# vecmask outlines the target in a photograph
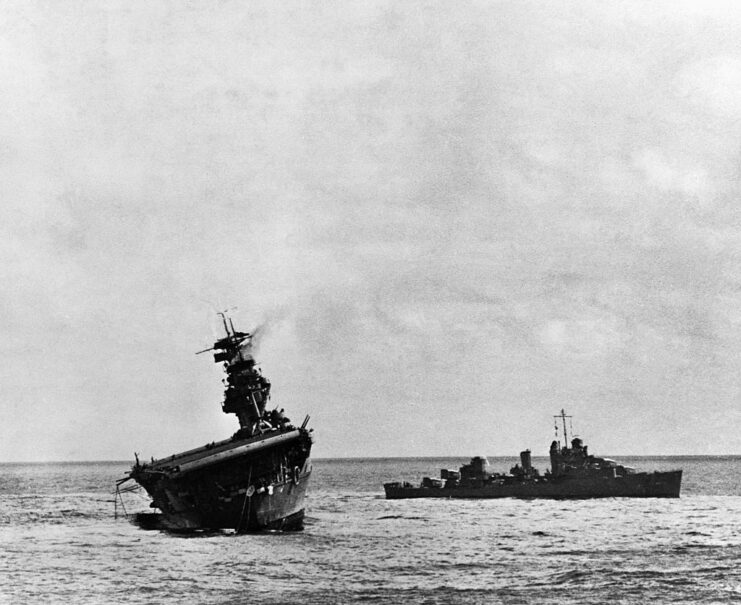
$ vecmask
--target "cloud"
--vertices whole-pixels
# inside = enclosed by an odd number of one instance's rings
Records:
[[[710,416],[732,404],[738,335],[738,198],[737,14],[676,5],[482,4],[409,6],[393,2],[309,10],[297,4],[207,4],[175,10],[156,2],[139,11],[60,5],[51,10],[19,5],[9,11],[0,68],[7,86],[0,104],[2,223],[2,325],[10,352],[0,391],[5,416],[14,418],[19,400],[73,435],[77,418],[95,427],[119,427],[91,441],[91,457],[126,455],[136,449],[187,447],[231,430],[229,420],[219,418],[219,370],[193,356],[219,328],[212,307],[238,306],[238,330],[269,321],[258,354],[283,406],[313,415],[324,454],[435,453],[435,428],[452,426],[446,442],[490,447],[486,430],[475,445],[463,411],[495,426],[530,427],[574,399],[596,412],[623,413],[626,426],[658,449],[671,450],[673,442],[647,430],[649,419],[714,394]],[[21,423],[3,444],[5,456],[34,457],[24,436],[32,425]],[[50,429],[45,455],[63,457],[69,446]],[[527,429],[511,429],[499,451],[516,451]],[[401,439],[420,425],[427,427],[411,451]],[[54,341],[54,356],[26,343]],[[40,355],[52,384],[36,379]],[[729,433],[721,443],[729,452],[738,440]],[[359,426],[371,436],[355,441]]]
[[[703,166],[682,164],[680,159],[668,158],[662,150],[652,149],[643,149],[634,154],[634,164],[643,174],[648,183],[662,192],[672,192],[705,200],[713,194],[712,184],[709,172]]]
[[[741,55],[717,55],[696,60],[683,67],[677,76],[676,85],[680,94],[700,110],[724,118],[735,120],[741,119]]]

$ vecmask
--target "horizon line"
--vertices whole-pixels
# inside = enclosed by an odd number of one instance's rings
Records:
[[[444,455],[422,456],[332,456],[312,457],[311,461],[366,460],[429,460],[455,458],[470,459],[472,455]],[[0,461],[0,465],[27,464],[131,464],[131,459],[68,459],[66,460],[12,460]],[[724,458],[741,457],[739,453],[733,454],[608,454],[599,457],[616,458]],[[485,457],[494,459],[503,458],[519,458],[519,455],[485,455]],[[534,459],[540,458],[548,460],[549,455],[532,455]]]

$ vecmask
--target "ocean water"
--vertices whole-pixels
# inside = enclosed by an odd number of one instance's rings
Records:
[[[741,603],[741,457],[616,458],[640,470],[684,468],[683,490],[681,499],[613,499],[578,501],[536,501],[384,500],[382,482],[438,474],[440,468],[457,468],[466,458],[430,459],[315,460],[304,532],[240,535],[222,532],[185,537],[140,529],[122,517],[114,519],[113,484],[128,468],[128,462],[0,465],[0,603],[250,604],[255,603],[501,603],[505,604],[558,603]],[[145,495],[125,494],[127,512],[150,510]],[[516,459],[490,458],[495,470],[507,470]],[[535,458],[534,465],[544,470],[547,460]]]

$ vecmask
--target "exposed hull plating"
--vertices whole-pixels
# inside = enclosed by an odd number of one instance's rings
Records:
[[[300,529],[303,516],[304,499],[311,474],[309,454],[310,441],[305,431],[296,430],[281,434],[236,442],[218,444],[158,461],[132,471],[132,477],[144,487],[152,498],[152,506],[162,511],[158,526],[170,530],[220,529],[229,528],[239,531],[253,531],[261,529]]]

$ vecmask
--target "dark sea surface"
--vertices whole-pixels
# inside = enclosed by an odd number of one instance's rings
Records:
[[[0,603],[135,603],[140,604],[241,603],[555,603],[741,603],[741,456],[728,457],[614,458],[639,470],[685,469],[681,499],[610,499],[579,501],[515,500],[384,500],[382,482],[403,479],[417,481],[424,475],[439,476],[439,468],[458,468],[467,458],[315,460],[304,532],[240,535],[224,532],[184,537],[140,529],[122,517],[114,519],[113,490],[130,463],[0,464]],[[125,494],[127,512],[150,510],[144,495]],[[517,461],[513,458],[489,458],[494,470],[505,471]],[[544,471],[548,461],[535,457],[534,465]]]

